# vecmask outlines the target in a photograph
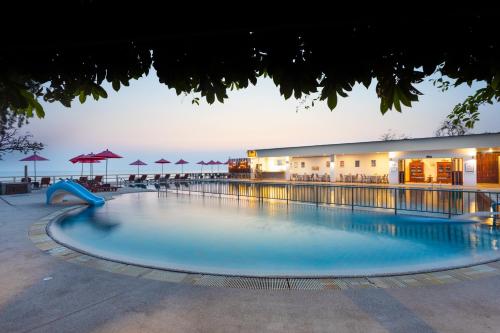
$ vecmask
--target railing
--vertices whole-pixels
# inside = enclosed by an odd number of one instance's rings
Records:
[[[97,175],[103,176],[103,183],[111,183],[109,184],[120,186],[125,184],[132,173],[122,174],[108,174],[107,177],[103,174],[99,173],[94,175],[93,177],[88,177],[88,179],[92,179]],[[209,178],[213,176],[215,180],[218,178],[214,175],[219,175],[218,177],[227,177],[228,173],[224,172],[190,172],[186,173],[165,173],[162,175],[170,174],[170,177],[173,177],[177,174],[188,174],[190,178],[198,179],[201,174],[205,178]],[[61,178],[66,179],[79,179],[81,176],[81,174],[60,174],[46,175],[42,174],[36,176],[36,181],[39,183],[42,177],[49,177],[52,184]],[[21,182],[24,176],[0,176],[0,182]],[[150,173],[152,174],[148,174],[147,181],[153,181],[155,173]],[[28,177],[34,182],[34,175],[29,173]],[[247,173],[243,175],[237,175],[243,178],[247,177]],[[142,175],[141,173],[138,177],[136,173],[136,178],[138,178]]]
[[[311,203],[318,205],[333,205],[353,208],[369,208],[391,210],[396,214],[400,212],[407,212],[432,214],[450,217],[457,215],[480,212],[490,212],[493,202],[499,202],[500,192],[475,191],[446,189],[435,189],[367,186],[320,184],[305,184],[231,181],[221,181],[217,180],[205,181],[188,180],[155,185],[159,193],[168,191],[183,192],[194,192],[205,194],[255,198],[259,200],[267,199]]]

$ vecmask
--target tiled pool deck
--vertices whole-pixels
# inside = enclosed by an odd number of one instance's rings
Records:
[[[48,221],[72,207],[48,206],[43,203],[43,192],[29,195],[3,197],[0,203],[0,332],[364,332],[499,332],[500,326],[500,263],[496,262],[465,268],[429,273],[375,278],[303,279],[252,279],[169,272],[116,263],[75,252],[57,244],[44,231]]]

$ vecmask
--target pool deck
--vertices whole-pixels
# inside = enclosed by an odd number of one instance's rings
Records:
[[[226,286],[229,280],[213,279],[199,275],[189,277],[180,273],[156,272],[150,269],[111,263],[104,264],[97,259],[69,251],[51,243],[42,232],[44,223],[73,204],[46,206],[42,191],[26,195],[4,196],[0,198],[0,312],[0,332],[241,332],[500,332],[500,262],[449,271],[387,278],[362,279],[331,279],[322,283],[332,288],[306,287],[295,289],[292,284],[282,288],[270,286],[267,290]]]

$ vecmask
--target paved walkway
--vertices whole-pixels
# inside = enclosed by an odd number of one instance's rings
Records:
[[[98,270],[61,260],[38,249],[28,237],[28,232],[33,223],[62,207],[44,205],[42,193],[7,197],[0,201],[0,332],[268,332],[499,332],[500,326],[500,275],[494,275],[468,281],[419,287],[376,289],[322,290],[256,290],[197,286],[159,281]]]

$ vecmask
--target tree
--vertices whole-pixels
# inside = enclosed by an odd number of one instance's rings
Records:
[[[460,136],[465,135],[468,133],[469,129],[462,123],[456,123],[450,119],[446,119],[441,123],[440,127],[436,130],[435,135],[435,136],[439,137],[444,136]]]
[[[411,107],[422,93],[415,88],[424,78],[437,74],[448,78],[456,85],[478,81],[486,83],[494,97],[500,95],[500,42],[497,31],[500,12],[488,9],[433,8],[401,12],[380,8],[380,13],[358,8],[354,11],[342,11],[342,15],[324,20],[315,17],[315,23],[304,22],[306,5],[290,15],[290,23],[271,20],[261,23],[253,15],[252,20],[228,22],[225,11],[221,18],[200,10],[195,13],[190,9],[188,18],[183,18],[183,24],[165,16],[165,11],[144,0],[139,6],[118,5],[112,1],[85,0],[68,2],[38,2],[28,7],[20,0],[17,12],[22,13],[24,22],[35,22],[44,17],[44,29],[36,31],[29,25],[0,21],[0,29],[10,33],[4,34],[0,54],[0,101],[16,112],[31,116],[44,117],[43,108],[38,101],[59,102],[68,107],[76,98],[83,104],[89,96],[95,99],[106,98],[108,94],[103,87],[107,81],[115,91],[155,69],[159,82],[181,94],[195,94],[194,104],[203,99],[210,104],[227,99],[229,90],[246,88],[260,77],[270,77],[285,99],[315,95],[313,101],[324,102],[331,110],[336,109],[338,98],[346,98],[355,85],[369,86],[375,81],[382,114],[394,109],[400,113],[404,107]],[[466,126],[472,126],[475,118],[464,115]],[[274,17],[267,6],[264,12],[266,17]],[[88,24],[89,17],[100,24]],[[146,22],[140,22],[140,16],[148,17]]]
[[[23,115],[18,115],[12,111],[4,110],[1,115],[0,124],[0,161],[5,153],[19,152],[26,153],[30,151],[41,151],[44,147],[43,143],[32,141],[33,136],[29,133],[20,133],[19,131],[22,126],[27,123],[27,118]]]
[[[391,129],[388,130],[388,131],[380,136],[380,140],[383,141],[402,140],[407,139],[411,139],[411,137],[393,130]]]

